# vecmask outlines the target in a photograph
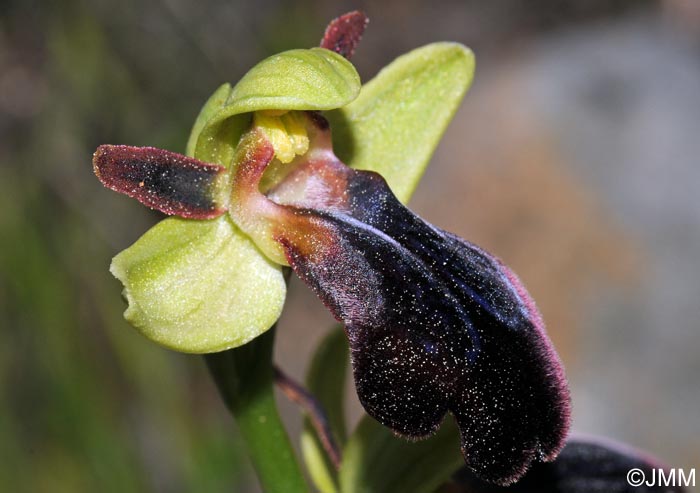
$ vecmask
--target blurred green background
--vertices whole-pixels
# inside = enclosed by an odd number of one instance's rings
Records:
[[[694,0],[426,2],[408,1],[369,2],[173,0],[108,2],[5,0],[0,6],[0,492],[257,491],[255,480],[226,413],[199,357],[168,352],[146,341],[123,321],[119,284],[108,272],[109,260],[159,219],[159,215],[102,187],[92,174],[91,155],[99,143],[149,145],[182,152],[193,120],[208,95],[225,80],[234,82],[262,57],[290,48],[314,46],[331,18],[356,7],[365,10],[372,21],[354,60],[364,81],[399,54],[434,40],[455,40],[471,46],[477,54],[477,77],[412,204],[428,220],[491,249],[517,270],[538,302],[569,373],[574,397],[574,429],[608,435],[650,450],[675,467],[700,467],[700,357],[700,260],[700,166],[700,9]],[[294,281],[279,335],[276,359],[295,377],[302,378],[312,347],[332,321],[302,285]],[[299,430],[298,412],[284,401],[280,402],[291,431]],[[352,400],[350,412],[357,419],[360,406]]]

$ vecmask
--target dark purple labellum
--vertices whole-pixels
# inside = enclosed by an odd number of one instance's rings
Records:
[[[354,11],[345,14],[331,21],[328,26],[320,43],[320,47],[333,51],[348,59],[352,57],[356,48],[360,41],[368,23],[368,17],[362,12],[358,11]]]
[[[506,485],[520,477],[534,459],[553,460],[563,444],[569,425],[569,394],[561,365],[544,332],[537,309],[514,274],[495,258],[473,245],[426,223],[399,203],[380,176],[370,172],[352,171],[348,189],[348,211],[296,209],[297,218],[308,220],[307,239],[280,236],[292,268],[313,289],[345,327],[350,341],[353,369],[359,398],[369,414],[401,435],[419,438],[433,434],[448,411],[454,415],[461,432],[462,448],[468,466],[482,479]]]
[[[310,115],[310,145],[314,151],[262,198],[257,188],[262,171],[273,157],[269,154],[245,152],[233,179],[234,187],[254,196],[272,222],[271,235],[280,244],[293,271],[312,288],[339,321],[345,325],[350,344],[354,377],[360,401],[371,416],[401,435],[412,438],[426,437],[436,430],[448,412],[454,415],[461,433],[462,451],[468,466],[483,480],[505,485],[519,479],[534,460],[552,460],[563,447],[569,424],[569,393],[562,366],[547,337],[538,310],[517,277],[497,259],[481,249],[422,220],[400,203],[379,174],[349,169],[332,154],[329,128],[319,115]],[[242,139],[264,149],[265,139]]]
[[[255,127],[241,138],[230,183],[225,169],[162,150],[121,146],[101,146],[94,159],[96,173],[106,185],[169,214],[203,218],[219,215],[226,207],[214,199],[230,186],[231,218],[272,257],[284,255],[291,266],[346,327],[358,396],[369,414],[399,434],[418,439],[434,433],[447,413],[452,413],[460,430],[462,452],[469,468],[482,480],[506,485],[519,479],[534,460],[552,461],[563,446],[569,426],[570,403],[568,389],[561,364],[546,335],[537,308],[515,275],[501,262],[483,250],[422,220],[401,204],[378,173],[350,170],[333,155],[328,123],[318,114],[308,114],[310,151],[263,194],[259,185],[264,172],[274,157],[274,150],[264,131]]]
[[[93,160],[94,172],[106,187],[134,198],[147,206],[170,215],[177,215],[188,218],[205,219],[216,217],[225,212],[225,205],[217,201],[225,171],[224,167],[206,163],[175,153],[151,147],[136,147],[120,145],[102,145],[96,150]]]
[[[555,461],[543,464],[535,464],[519,482],[509,487],[501,487],[486,483],[478,479],[469,470],[464,469],[455,476],[454,483],[447,491],[458,493],[641,493],[682,493],[686,490],[680,486],[663,486],[661,481],[653,481],[659,477],[659,470],[669,470],[653,458],[625,446],[606,441],[586,439],[573,439],[568,442]],[[635,468],[641,470],[645,479],[639,486],[631,486],[628,481],[628,473]],[[639,481],[642,476],[631,476],[633,481]],[[676,477],[675,484],[680,484],[681,480]]]

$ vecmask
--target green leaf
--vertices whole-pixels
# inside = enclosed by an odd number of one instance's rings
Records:
[[[347,436],[344,408],[344,385],[349,359],[348,344],[344,332],[341,327],[336,327],[325,338],[317,348],[309,369],[306,381],[308,390],[320,403],[326,412],[330,427],[339,446],[343,446]],[[334,493],[338,491],[336,471],[327,456],[315,431],[307,419],[301,436],[301,450],[312,480],[321,493]]]
[[[129,305],[124,315],[127,320],[150,339],[164,346],[183,352],[202,353],[218,351],[242,345],[269,329],[280,315],[286,292],[286,288],[280,267],[266,260],[248,237],[239,231],[226,215],[213,220],[189,220],[169,217],[153,227],[135,243],[114,258],[110,270],[124,285],[124,293]]]
[[[358,98],[348,105],[328,114],[333,132],[334,149],[343,162],[355,168],[377,171],[386,179],[392,190],[403,203],[407,202],[417,185],[434,150],[472,81],[474,69],[474,55],[468,48],[456,43],[434,43],[412,51],[398,58],[384,69],[372,80],[364,86]]]
[[[341,446],[345,443],[347,436],[344,407],[345,395],[344,389],[345,379],[349,362],[349,347],[345,333],[341,326],[335,326],[318,346],[310,365],[306,380],[307,388],[319,401],[326,411],[330,426]]]
[[[263,110],[328,110],[344,106],[356,98],[360,91],[360,78],[352,64],[340,55],[322,48],[311,48],[286,51],[263,60],[249,71],[233,88],[224,104],[214,111],[224,93],[222,87],[212,96],[200,115],[207,122],[200,125],[195,124],[188,148],[198,159],[228,166],[239,137],[250,121],[248,113]],[[206,111],[206,116],[201,115]]]
[[[446,418],[437,433],[428,439],[421,441],[413,442],[394,436],[390,430],[366,415],[362,420],[346,445],[343,455],[343,462],[340,472],[340,492],[345,493],[381,493],[392,492],[413,493],[432,493],[464,464],[459,445],[459,432],[451,417]]]
[[[300,439],[300,446],[302,455],[310,478],[317,490],[321,493],[338,493],[337,474],[329,460],[317,436],[306,421]]]

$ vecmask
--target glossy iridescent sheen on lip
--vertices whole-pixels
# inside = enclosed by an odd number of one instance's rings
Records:
[[[230,204],[228,212],[235,223],[275,262],[290,265],[346,327],[358,397],[369,414],[399,434],[410,438],[426,437],[437,429],[447,413],[451,413],[459,426],[463,456],[469,468],[483,480],[505,485],[520,478],[534,460],[552,460],[563,446],[569,425],[569,394],[562,367],[547,337],[535,305],[515,275],[496,258],[472,244],[426,223],[401,204],[378,173],[348,169],[333,153],[328,123],[319,114],[304,112],[310,142],[308,151],[275,174],[275,150],[263,128],[253,127],[241,138],[230,172]],[[214,169],[205,164],[160,151],[163,157],[155,160],[201,173],[203,184]],[[99,161],[110,163],[117,148],[104,148]],[[277,178],[261,190],[261,183],[267,171]],[[178,190],[166,187],[176,198],[184,195]],[[164,194],[160,198],[168,205],[175,200]]]

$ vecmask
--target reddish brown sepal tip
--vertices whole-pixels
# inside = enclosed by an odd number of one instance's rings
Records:
[[[353,11],[340,16],[330,22],[320,43],[320,47],[333,51],[348,59],[352,57],[369,21],[366,15],[360,11]]]
[[[136,199],[145,205],[169,215],[175,215],[187,218],[208,219],[216,217],[224,213],[226,208],[215,199],[220,176],[227,171],[224,167],[203,162],[177,153],[150,147],[136,147],[120,145],[101,145],[94,154],[93,165],[95,174],[106,187]]]

